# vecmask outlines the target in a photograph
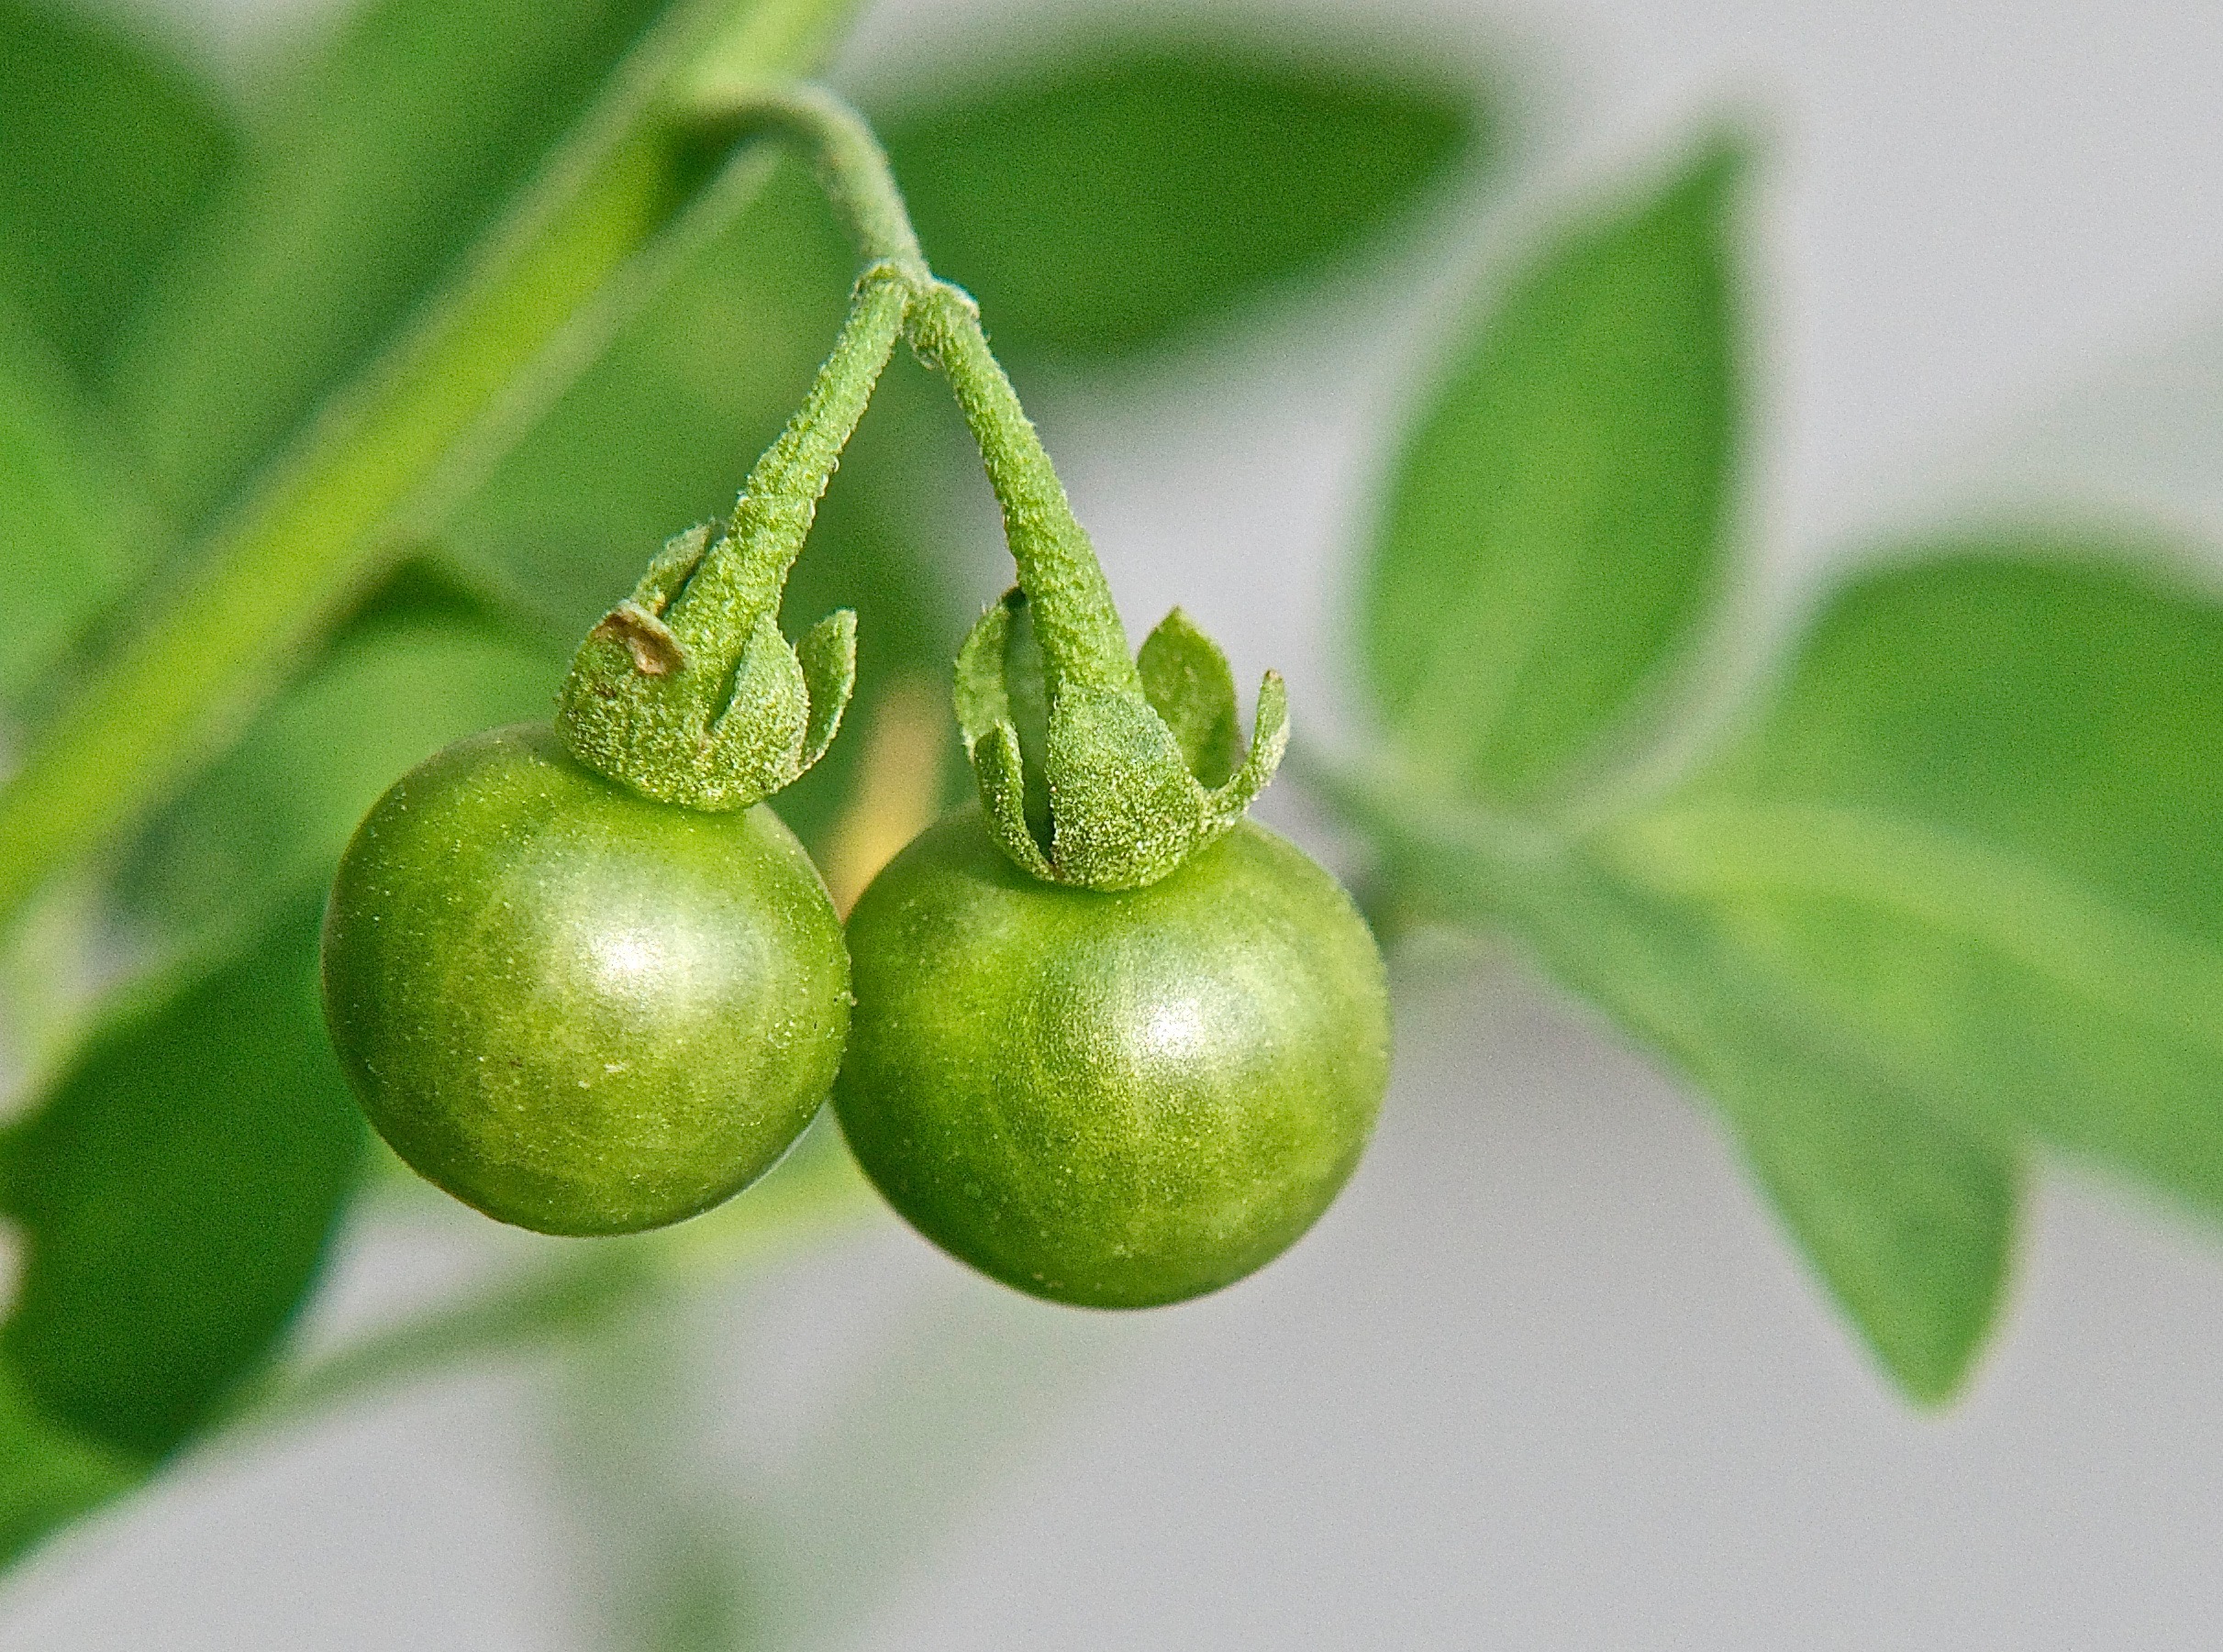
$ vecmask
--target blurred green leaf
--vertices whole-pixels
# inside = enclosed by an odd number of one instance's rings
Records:
[[[1741,150],[1716,146],[1651,199],[1552,243],[1472,331],[1406,448],[1365,592],[1360,640],[1385,724],[1412,768],[1434,784],[1503,806],[1533,806],[1601,742],[1688,638],[1720,576],[1739,402],[1729,230]]]
[[[204,934],[261,913],[290,891],[327,881],[353,827],[380,794],[409,768],[455,738],[491,726],[552,715],[554,691],[567,662],[561,649],[455,605],[405,599],[354,625],[285,696],[262,715],[242,740],[153,822],[130,850],[117,882],[126,907],[172,934]]]
[[[1933,560],[1869,574],[1830,601],[1751,728],[1683,790],[1608,833],[1600,852],[1814,1026],[1862,1048],[1903,1085],[1982,1127],[2018,1132],[2120,1168],[2214,1213],[2223,1212],[2223,604],[2126,565],[2119,546],[2027,537],[1948,548]]]
[[[576,637],[627,594],[661,540],[688,525],[728,513],[749,465],[797,405],[839,328],[857,261],[805,168],[784,161],[743,218],[691,261],[508,460],[452,525],[453,543],[559,636]],[[788,586],[784,613],[792,634],[839,605],[859,610],[857,698],[842,734],[821,762],[776,798],[778,813],[815,848],[851,791],[872,711],[893,682],[920,672],[943,684],[959,634],[954,607],[936,564],[948,562],[946,495],[960,438],[944,393],[906,358],[893,362],[827,496]]]
[[[145,1476],[147,1462],[87,1437],[42,1415],[5,1366],[0,1366],[0,1565],[6,1565],[47,1533],[135,1486]]]
[[[232,157],[236,140],[228,116],[186,72],[137,39],[120,34],[109,24],[31,0],[0,0],[0,289],[13,295],[78,373],[92,374],[118,327]]]
[[[17,705],[44,666],[65,654],[91,616],[125,589],[149,561],[150,531],[134,512],[128,492],[101,441],[98,420],[52,349],[0,304],[0,705]]]
[[[1564,981],[1594,1000],[1717,1103],[1753,1174],[1792,1236],[1884,1366],[1912,1398],[1935,1404],[1956,1391],[1997,1314],[2014,1243],[2020,1178],[2011,1143],[1979,1131],[1874,1063],[1858,1043],[1817,1026],[1764,979],[1753,980],[1744,959],[1669,909],[1592,870],[1540,884],[1519,927]]]
[[[1712,1100],[1788,1233],[1885,1369],[1913,1399],[1933,1404],[1956,1392],[1996,1317],[2013,1251],[2021,1178],[2014,1130],[1982,1126],[1895,1071],[1857,1037],[1817,1015],[1773,976],[1690,915],[1577,846],[1462,808],[1412,797],[1394,770],[1343,771],[1307,760],[1304,771],[1374,843],[1400,898],[1423,916],[1513,932],[1562,983],[1607,1012],[1621,1028]]]
[[[325,1037],[315,981],[320,891],[285,905],[246,951],[144,992],[96,1030],[6,1143],[5,1203],[23,1232],[27,1255],[17,1306],[0,1334],[0,1354],[44,1414],[121,1452],[154,1458],[179,1445],[268,1354],[311,1285],[354,1173],[362,1123]]]
[[[151,299],[120,352],[114,383],[117,401],[182,521],[199,518],[457,265],[461,254],[573,119],[596,84],[658,8],[661,0],[373,0],[283,92],[275,116],[251,135],[228,185],[190,242],[191,257]]]
[[[880,128],[935,266],[978,294],[999,350],[1049,349],[1082,355],[1133,349],[1243,299],[1267,284],[1305,273],[1382,228],[1462,157],[1486,153],[1493,135],[1472,91],[1407,69],[1394,72],[1321,49],[1310,53],[1190,34],[1099,42],[884,113]]]

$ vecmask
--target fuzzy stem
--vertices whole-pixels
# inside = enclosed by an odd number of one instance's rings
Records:
[[[878,264],[861,281],[848,319],[802,406],[751,469],[732,516],[728,536],[706,559],[671,615],[672,629],[687,644],[737,656],[759,617],[776,609],[785,579],[807,536],[817,507],[901,334],[912,288],[892,263]]]
[[[763,88],[711,82],[696,89],[695,105],[704,119],[731,123],[735,130],[778,129],[807,146],[827,193],[845,219],[863,255],[899,272],[915,292],[909,313],[913,341],[922,357],[945,373],[974,437],[1003,515],[1006,538],[1030,604],[1050,683],[1072,679],[1096,688],[1139,692],[1139,677],[1102,569],[1041,442],[990,346],[970,295],[931,275],[884,152],[864,120],[841,99],[817,86]]]
[[[1066,680],[1092,687],[1139,694],[1139,678],[1103,570],[1035,429],[990,346],[971,297],[950,283],[937,282],[913,305],[913,341],[921,357],[946,375],[980,450],[1002,512],[1006,537],[1029,604],[1051,693]]]
[[[885,154],[864,121],[846,102],[823,87],[808,84],[768,86],[744,82],[730,83],[713,80],[696,85],[688,105],[696,121],[737,139],[761,133],[786,136],[809,153],[820,183],[867,263],[890,265],[914,287],[923,287],[932,279]]]

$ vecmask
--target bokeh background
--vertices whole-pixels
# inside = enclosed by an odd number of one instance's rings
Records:
[[[1444,944],[1400,959],[1399,1069],[1378,1141],[1347,1195],[1296,1252],[1250,1282],[1201,1303],[1126,1318],[1040,1307],[970,1276],[884,1215],[628,1327],[580,1358],[444,1376],[308,1426],[224,1442],[34,1559],[0,1599],[0,1648],[596,1648],[2207,1647],[2223,1595],[2223,1254],[2211,1236],[2121,1190],[2056,1171],[2040,1184],[2010,1316],[1966,1399],[1938,1418],[1906,1411],[1809,1287],[1699,1108],[1509,958]],[[1182,601],[1250,674],[1279,663],[1308,728],[1360,728],[1337,615],[1394,430],[1438,328],[1557,209],[1726,112],[1766,136],[1749,222],[1761,375],[1744,524],[1754,577],[1731,649],[1751,658],[1813,583],[1898,528],[2009,507],[2223,532],[2223,17],[2195,4],[1798,5],[1757,0],[1321,0],[1232,15],[1398,40],[1498,90],[1513,151],[1500,178],[1312,297],[1212,329],[1178,360],[1023,384],[1132,619]],[[305,1333],[313,1344],[392,1318],[520,1247],[461,1215],[357,1232]],[[1111,0],[877,0],[835,76],[858,90],[1102,17]],[[252,0],[139,0],[149,27],[176,33],[239,83],[316,13]],[[1332,856],[1336,842],[1284,784],[1268,815]],[[964,560],[984,599],[997,583],[984,500]]]

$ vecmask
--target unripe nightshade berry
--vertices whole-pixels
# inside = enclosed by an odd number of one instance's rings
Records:
[[[739,1191],[777,1161],[820,1105],[838,1065],[848,1018],[848,965],[838,918],[809,858],[768,806],[716,815],[647,800],[579,766],[545,725],[495,730],[456,743],[401,778],[364,819],[344,854],[325,919],[322,973],[328,1026],[369,1119],[411,1168],[463,1201],[503,1221],[556,1235],[617,1234],[658,1226],[697,1214]]]
[[[850,1148],[888,1201],[930,1240],[984,1272],[1034,1295],[1086,1306],[1139,1307],[1179,1301],[1223,1287],[1271,1261],[1310,1228],[1351,1173],[1377,1116],[1388,1073],[1390,1025],[1383,962],[1363,921],[1336,881],[1287,841],[1246,820],[1145,889],[1108,893],[1041,881],[1013,865],[971,807],[923,833],[868,888],[849,920],[856,1004],[835,1105]]]

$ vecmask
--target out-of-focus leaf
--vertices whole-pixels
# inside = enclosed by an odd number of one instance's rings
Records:
[[[1599,852],[1816,1027],[1858,1047],[1901,1084],[1984,1128],[2026,1132],[2054,1147],[2110,1163],[2213,1213],[2223,1211],[2223,604],[2124,565],[2117,547],[2006,538],[1869,575],[1831,600],[1754,726],[1681,792],[1606,834]]]
[[[1718,146],[1648,200],[1551,245],[1471,333],[1406,448],[1365,592],[1360,639],[1385,723],[1412,768],[1437,786],[1503,807],[1531,807],[1564,782],[1687,639],[1722,569],[1739,392],[1728,231],[1741,151]]]
[[[25,1236],[27,1258],[17,1307],[0,1333],[0,1354],[42,1413],[114,1449],[156,1457],[179,1445],[268,1354],[311,1284],[354,1173],[362,1124],[324,1035],[315,978],[320,890],[287,904],[247,950],[146,993],[100,1028],[6,1141],[5,1203]]]
[[[1957,1391],[1997,1315],[2015,1238],[2020,1177],[2011,1140],[1974,1127],[1869,1059],[1858,1043],[1810,1024],[1799,1006],[1745,973],[1742,959],[1670,911],[1606,877],[1590,874],[1558,881],[1529,912],[1522,928],[1553,969],[1715,1101],[1756,1179],[1796,1244],[1885,1368],[1914,1400],[1939,1403]]]
[[[999,348],[1090,354],[1131,349],[1234,304],[1267,284],[1304,273],[1385,226],[1461,157],[1485,153],[1491,133],[1471,91],[1412,71],[1393,72],[1321,50],[1313,54],[1191,34],[1100,42],[885,114],[881,129],[929,256],[939,270],[978,294]]]
[[[125,487],[99,441],[95,419],[82,404],[76,385],[50,349],[0,305],[0,706],[18,703],[43,666],[64,654],[90,616],[121,592],[146,561],[147,528],[136,522]]]
[[[97,366],[112,336],[229,161],[236,142],[228,117],[190,76],[139,40],[118,34],[110,26],[35,0],[0,0],[0,286],[18,302],[74,370],[88,374]]]
[[[149,1466],[144,1460],[82,1435],[42,1415],[6,1367],[0,1364],[0,1565],[6,1565],[44,1535],[137,1485]]]
[[[687,266],[499,470],[453,525],[454,543],[561,636],[578,636],[630,591],[650,557],[671,532],[729,512],[747,468],[798,405],[839,327],[857,261],[806,172],[784,163],[744,217]],[[936,561],[947,561],[944,458],[957,428],[944,393],[902,357],[891,365],[829,490],[789,583],[784,610],[791,634],[840,605],[858,610],[858,687],[851,713],[826,759],[773,800],[781,815],[815,848],[850,792],[873,710],[892,683],[913,673],[945,682],[959,627]]]
[[[327,880],[355,825],[384,789],[416,763],[455,738],[496,725],[552,715],[554,690],[565,666],[561,650],[472,615],[409,604],[359,624],[225,756],[155,820],[130,851],[117,886],[127,906],[171,933],[196,934],[236,924],[297,888]]]
[[[250,137],[227,188],[189,242],[191,257],[150,299],[118,354],[115,394],[181,521],[199,517],[441,279],[581,110],[587,96],[658,6],[661,0],[373,0],[286,89],[277,115]]]
[[[1877,1059],[1858,1037],[1817,1016],[1752,960],[1673,904],[1552,835],[1506,827],[1458,806],[1415,801],[1385,772],[1311,769],[1331,801],[1372,837],[1403,900],[1425,916],[1512,931],[1560,981],[1608,1013],[1621,1028],[1711,1100],[1792,1238],[1883,1365],[1912,1399],[1935,1404],[1957,1391],[1996,1317],[2012,1256],[2021,1180],[2016,1132],[1976,1124]]]

